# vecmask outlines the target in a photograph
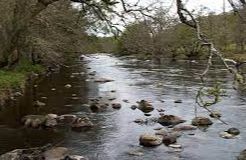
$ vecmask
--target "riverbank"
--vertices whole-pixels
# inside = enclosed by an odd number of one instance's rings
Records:
[[[46,68],[42,66],[37,64],[35,65],[25,61],[21,61],[15,68],[11,69],[0,69],[0,106],[2,106],[8,101],[15,98],[13,97],[16,97],[21,96],[25,90],[25,86],[28,85],[28,80],[32,79],[40,74],[44,73],[45,69]]]

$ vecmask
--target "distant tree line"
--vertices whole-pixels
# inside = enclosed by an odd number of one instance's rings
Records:
[[[125,30],[122,34],[119,39],[118,48],[118,52],[122,54],[136,54],[143,57],[167,57],[175,59],[179,58],[192,59],[202,58],[206,58],[207,55],[205,51],[198,41],[197,38],[196,31],[188,26],[179,22],[179,20],[168,15],[168,13],[164,10],[155,14],[154,18],[141,21],[137,21],[127,26]],[[240,17],[233,12],[229,12],[218,14],[211,12],[208,14],[201,14],[196,17],[200,24],[203,31],[208,38],[213,41],[217,48],[227,55],[232,56],[240,54],[240,55],[246,52],[246,24],[241,20],[241,16],[246,17],[246,9],[242,8],[240,11]]]

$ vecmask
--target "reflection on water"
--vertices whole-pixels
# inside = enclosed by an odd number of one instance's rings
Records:
[[[213,125],[204,132],[203,130],[194,131],[195,135],[184,134],[178,139],[178,143],[183,145],[183,152],[177,152],[163,145],[155,148],[146,148],[139,146],[138,141],[139,135],[143,133],[154,133],[154,128],[161,126],[159,124],[139,125],[133,122],[136,118],[146,118],[142,112],[138,110],[131,110],[130,106],[142,99],[151,101],[156,108],[161,108],[166,110],[166,114],[172,114],[183,117],[189,124],[194,115],[194,96],[200,84],[198,75],[204,67],[203,63],[175,62],[165,63],[158,65],[151,63],[151,61],[139,61],[133,58],[116,57],[106,54],[98,54],[90,56],[84,60],[83,66],[60,70],[61,72],[50,75],[46,77],[39,83],[36,89],[33,83],[24,96],[14,105],[7,107],[0,112],[0,154],[16,148],[22,148],[43,145],[47,143],[51,143],[67,147],[77,154],[84,155],[93,160],[113,160],[117,159],[124,160],[132,159],[137,160],[148,160],[153,159],[158,160],[181,159],[191,160],[206,159],[215,159],[232,160],[246,145],[246,124],[242,122],[246,121],[246,102],[244,97],[231,88],[230,76],[218,65],[211,71],[207,80],[209,86],[217,81],[221,81],[229,96],[224,98],[223,101],[215,106],[223,115],[223,119],[231,125],[226,126],[215,120]],[[81,133],[71,131],[68,129],[46,130],[40,130],[28,129],[21,127],[20,122],[21,117],[28,114],[39,114],[52,113],[60,114],[71,113],[81,115],[88,115],[97,126],[92,129]],[[122,110],[109,110],[105,112],[94,114],[90,113],[89,109],[81,105],[88,102],[88,98],[99,97],[109,96],[118,98],[114,101],[122,103]],[[227,140],[220,138],[218,133],[232,126],[239,128],[241,131],[241,136],[235,139]],[[86,73],[96,70],[96,77],[101,77],[116,80],[108,83],[100,84],[94,83]],[[138,149],[142,150],[145,155],[138,157],[134,157],[127,154],[126,152]],[[33,102],[37,100],[44,102],[48,105],[38,108],[33,106]],[[178,99],[184,100],[180,105],[173,102]],[[152,117],[158,116],[158,111],[152,111]],[[67,84],[71,84],[72,88],[67,89],[63,86]],[[200,110],[199,114],[204,115],[206,111]],[[130,103],[123,102],[124,99],[128,99]],[[109,92],[116,89],[115,93]],[[52,88],[57,89],[52,92]],[[75,96],[79,98],[72,98]]]

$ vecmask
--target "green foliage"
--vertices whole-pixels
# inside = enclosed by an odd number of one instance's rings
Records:
[[[0,89],[4,89],[15,88],[23,87],[25,83],[27,76],[31,73],[43,73],[45,70],[46,69],[42,66],[38,64],[31,64],[31,62],[26,60],[21,60],[19,65],[15,68],[11,70],[0,70]]]
[[[41,73],[45,71],[45,70],[44,66],[43,66],[39,64],[33,64],[29,61],[25,59],[24,59],[20,61],[18,65],[14,70],[15,72],[22,73],[30,73],[32,72],[37,73]]]
[[[207,58],[208,54],[206,47],[202,47],[198,40],[196,31],[188,26],[184,24],[179,23],[176,19],[169,16],[165,12],[163,13],[159,12],[158,15],[155,15],[156,21],[149,20],[128,25],[123,34],[121,35],[119,44],[118,45],[118,52],[126,54],[143,54],[150,53],[158,57],[169,57],[175,59],[202,59]],[[236,53],[245,53],[246,47],[246,31],[245,29],[246,25],[240,22],[240,18],[236,16],[233,13],[229,12],[216,15],[212,13],[206,16],[201,16],[197,18],[201,26],[201,31],[205,34],[208,39],[214,43],[217,48],[228,56],[232,57]]]

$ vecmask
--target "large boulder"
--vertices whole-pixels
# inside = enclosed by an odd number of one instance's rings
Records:
[[[138,102],[138,109],[145,113],[148,113],[154,110],[154,107],[148,102],[144,100],[140,100],[142,101]]]
[[[186,121],[177,116],[171,115],[162,115],[162,116],[158,118],[158,123],[159,123],[164,126],[175,125],[185,122]]]
[[[161,144],[162,144],[162,136],[148,134],[145,134],[141,135],[139,139],[140,145],[142,145],[146,147],[150,147],[157,146]]]
[[[192,125],[197,126],[206,126],[214,124],[213,123],[209,118],[205,117],[195,117],[192,121]]]
[[[47,114],[45,118],[46,118],[45,125],[47,127],[54,127],[58,124],[57,121],[58,115],[54,114]]]

